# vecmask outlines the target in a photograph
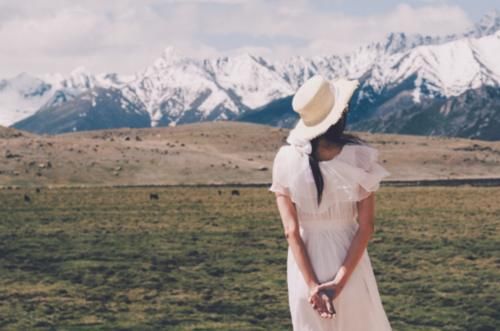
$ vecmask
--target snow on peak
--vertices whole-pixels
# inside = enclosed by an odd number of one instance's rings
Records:
[[[95,76],[96,84],[98,86],[106,88],[121,88],[135,80],[138,77],[135,75],[122,75],[115,73],[103,73]]]
[[[500,51],[500,41],[495,35],[475,39],[463,38],[442,44],[432,45],[422,45],[404,53],[397,53],[387,57],[382,61],[378,61],[376,66],[370,71],[371,75],[367,82],[376,91],[380,91],[388,86],[394,86],[414,77],[416,90],[420,90],[421,84],[426,84],[426,88],[430,94],[449,97],[458,95],[469,89],[477,88],[483,85],[500,85],[500,62],[497,55]],[[414,101],[419,101],[420,95],[416,91]]]
[[[95,77],[87,71],[85,67],[79,66],[70,72],[69,76],[61,82],[62,87],[72,89],[79,90],[83,90],[90,89],[95,87]]]
[[[8,126],[22,119],[31,115],[39,109],[40,105],[50,97],[50,93],[51,85],[36,77],[26,73],[22,73],[12,78],[0,82],[0,125]]]
[[[412,38],[412,40],[409,40],[409,39],[405,33],[401,32],[399,33],[390,33],[387,37],[385,42],[384,49],[390,53],[394,53],[406,50],[409,48],[414,47],[416,43],[417,39],[418,38]]]
[[[360,47],[350,54],[306,57],[298,55],[285,60],[274,61],[245,52],[235,56],[223,56],[215,58],[200,59],[183,56],[173,47],[166,47],[158,58],[149,66],[135,75],[126,76],[109,73],[92,75],[83,67],[76,68],[68,75],[45,75],[41,80],[27,74],[18,75],[15,79],[0,81],[0,106],[10,112],[20,107],[31,111],[36,108],[36,103],[28,107],[21,100],[7,96],[7,87],[16,81],[19,86],[34,86],[33,91],[39,91],[38,107],[50,96],[56,96],[55,100],[63,100],[97,87],[120,89],[126,98],[149,112],[153,126],[171,123],[182,123],[184,118],[199,118],[203,119],[228,118],[249,109],[255,109],[279,98],[293,94],[305,80],[315,74],[320,74],[329,79],[340,77],[363,80],[363,86],[369,86],[376,92],[409,80],[414,80],[413,94],[416,101],[420,100],[421,93],[451,96],[480,85],[491,85],[500,84],[500,63],[498,59],[500,52],[500,16],[497,10],[485,16],[469,33],[440,37],[407,34],[400,32],[388,34],[385,39]],[[0,114],[0,124],[10,124],[11,119],[3,121]],[[15,101],[8,104],[1,103],[9,98]],[[15,118],[23,117],[18,113]]]
[[[184,60],[183,59],[180,53],[176,48],[169,46],[164,49],[160,57],[155,60],[152,67],[159,69],[162,69],[174,64],[182,60]]]
[[[239,95],[244,106],[251,108],[255,108],[263,105],[275,99],[289,95],[293,93],[293,89],[290,85],[275,68],[271,63],[266,61],[260,57],[256,57],[248,53],[244,53],[233,57],[226,57],[215,59],[209,62],[208,69],[212,76],[216,78],[217,83],[227,91],[232,91]]]
[[[17,90],[21,92],[26,92],[37,88],[44,82],[40,79],[27,73],[23,72],[9,80],[6,81],[10,87]]]
[[[417,34],[408,34],[401,32],[397,33],[389,33],[383,43],[378,43],[377,47],[378,45],[385,53],[392,54],[400,52],[404,52],[419,46],[424,45],[437,44],[446,41],[440,37],[424,36]]]
[[[500,11],[496,9],[492,11],[483,16],[481,20],[475,25],[479,28],[480,28],[488,34],[492,33],[500,29]]]
[[[473,28],[464,34],[464,36],[477,38],[493,34],[500,29],[500,11],[496,9],[486,14],[475,24]]]

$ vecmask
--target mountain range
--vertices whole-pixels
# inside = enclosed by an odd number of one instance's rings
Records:
[[[471,29],[460,34],[441,36],[408,35],[403,33],[391,33],[385,40],[365,45],[350,54],[308,57],[295,56],[285,60],[272,60],[249,54],[241,54],[237,56],[199,59],[182,56],[169,46],[154,63],[136,74],[127,76],[113,73],[94,75],[79,67],[66,76],[58,74],[37,77],[24,73],[10,79],[0,80],[0,124],[39,133],[51,133],[121,127],[169,126],[204,121],[232,120],[253,122],[288,128],[293,126],[298,118],[291,108],[291,96],[306,79],[315,74],[320,74],[331,80],[341,77],[360,80],[360,87],[351,100],[348,128],[363,131],[453,136],[490,140],[500,140],[498,127],[500,117],[500,13],[495,11],[486,15]]]

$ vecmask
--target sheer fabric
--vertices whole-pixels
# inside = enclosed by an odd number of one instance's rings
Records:
[[[345,214],[346,209],[356,206],[351,203],[365,199],[371,192],[378,190],[382,179],[390,175],[388,171],[378,163],[379,151],[369,145],[345,145],[337,156],[330,160],[319,162],[324,182],[321,205],[317,203],[317,192],[307,154],[301,152],[292,145],[284,145],[278,151],[273,162],[273,181],[269,190],[290,196],[291,200],[296,204],[297,212],[303,215],[301,219],[305,221],[310,218],[307,214],[316,219],[349,218],[351,214]]]
[[[378,163],[379,151],[368,145],[345,145],[337,156],[330,160],[319,162],[324,182],[324,187],[321,205],[317,203],[317,193],[307,154],[311,148],[291,144],[282,146],[278,151],[274,159],[272,175],[272,184],[268,191],[276,192],[289,196],[294,203],[297,211],[300,233],[318,280],[322,282],[333,279],[343,262],[358,227],[356,202],[364,199],[372,192],[378,190],[382,179],[391,174]],[[308,289],[289,246],[287,260],[287,279],[290,309],[294,331],[343,330],[341,331],[392,330],[382,305],[369,256],[366,250],[341,294],[333,301],[338,314],[334,320],[324,320],[313,310],[308,301]]]

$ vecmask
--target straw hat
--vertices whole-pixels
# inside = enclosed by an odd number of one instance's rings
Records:
[[[354,92],[359,85],[357,80],[340,79],[330,82],[326,80],[320,75],[315,75],[307,80],[297,91],[293,98],[292,103],[293,110],[299,114],[300,118],[296,125],[290,132],[290,137],[302,140],[310,140],[318,136],[327,131],[329,127],[337,122],[347,108],[349,102]]]

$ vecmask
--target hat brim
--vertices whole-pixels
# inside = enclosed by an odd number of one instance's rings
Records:
[[[319,123],[313,126],[306,126],[301,118],[290,132],[290,134],[297,138],[302,139],[310,140],[318,136],[327,131],[329,127],[337,122],[341,118],[343,111],[348,104],[354,92],[359,85],[359,81],[355,80],[338,79],[332,83],[335,93],[335,100],[334,105],[327,116]]]

